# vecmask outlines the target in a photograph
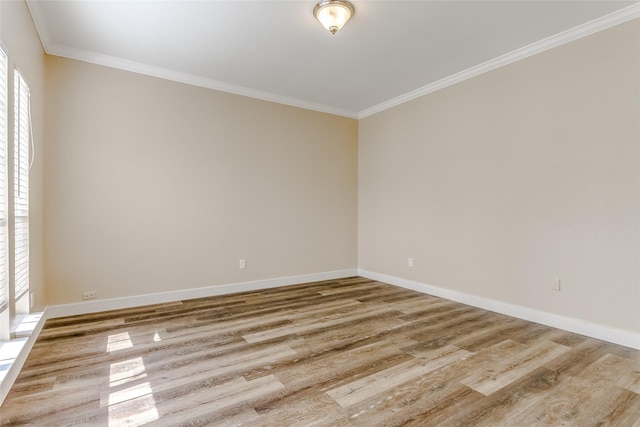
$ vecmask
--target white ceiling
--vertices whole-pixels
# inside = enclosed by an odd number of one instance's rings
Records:
[[[46,53],[91,62],[249,96],[351,117],[363,117],[438,88],[612,25],[640,16],[640,3],[632,1],[385,1],[352,0],[356,10],[353,19],[333,37],[312,15],[315,0],[279,1],[92,1],[61,1],[27,0]]]

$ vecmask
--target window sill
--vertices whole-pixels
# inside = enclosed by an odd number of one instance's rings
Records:
[[[44,313],[32,313],[17,316],[11,327],[11,339],[8,341],[0,341],[0,386],[13,365],[14,361],[18,358],[29,338],[33,332],[43,314]]]

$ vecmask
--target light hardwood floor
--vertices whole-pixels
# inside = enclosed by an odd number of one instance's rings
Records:
[[[47,321],[19,377],[0,410],[1,425],[173,425],[328,426],[338,425],[395,426],[527,426],[576,425],[640,426],[640,355],[639,351],[362,278],[352,278],[57,319]]]

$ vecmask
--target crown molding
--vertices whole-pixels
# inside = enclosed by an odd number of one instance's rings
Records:
[[[358,120],[375,114],[461,82],[501,67],[584,37],[609,28],[640,17],[640,2],[586,23],[534,43],[449,76],[427,85],[366,109],[359,112]]]
[[[49,32],[45,23],[45,20],[40,12],[40,9],[34,4],[36,0],[25,0],[28,9],[35,28],[36,32],[37,33],[44,51],[47,52],[47,48],[51,43],[51,38]]]
[[[357,119],[357,112],[307,101],[249,88],[159,67],[151,66],[137,62],[114,57],[59,45],[52,42],[44,20],[34,0],[25,0],[33,20],[37,32],[45,52],[50,55],[58,56],[150,76],[224,92],[294,107]]]
[[[448,76],[429,84],[358,112],[280,95],[167,69],[82,50],[70,48],[52,43],[44,21],[38,12],[39,8],[34,5],[34,0],[26,0],[43,47],[47,54],[59,56],[169,80],[275,103],[356,119],[362,119],[466,80],[567,43],[640,17],[640,2],[560,33],[454,74]]]
[[[357,119],[357,112],[284,96],[269,92],[257,90],[190,74],[159,67],[142,64],[137,62],[54,44],[44,47],[47,54],[58,56],[131,72],[187,84],[270,102],[336,115]]]

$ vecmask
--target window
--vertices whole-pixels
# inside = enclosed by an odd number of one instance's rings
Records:
[[[16,302],[29,291],[29,184],[28,180],[29,176],[30,108],[29,104],[30,100],[29,87],[18,70],[15,70],[14,85],[14,103],[15,107],[14,136],[14,202],[15,240],[14,259],[15,265],[14,282],[15,286],[14,293]]]
[[[8,94],[7,90],[8,70],[8,60],[5,52],[0,46],[0,313],[8,309],[8,204],[7,152],[8,140],[8,125],[7,120]]]

